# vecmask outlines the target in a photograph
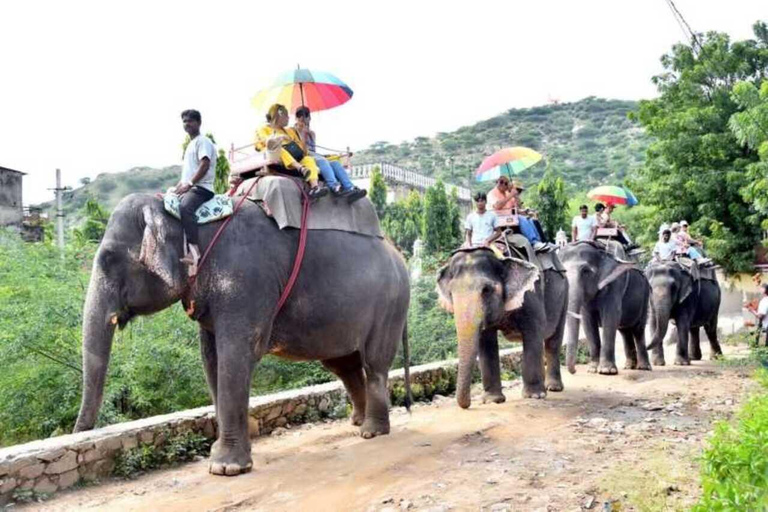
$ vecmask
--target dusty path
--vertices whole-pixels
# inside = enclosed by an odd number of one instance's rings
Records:
[[[394,412],[392,435],[366,441],[357,436],[357,429],[343,422],[293,428],[280,435],[257,439],[253,444],[254,472],[234,478],[209,477],[205,461],[147,475],[132,481],[117,481],[64,494],[39,506],[43,510],[313,510],[540,510],[544,511],[603,510],[605,501],[619,500],[622,511],[682,507],[696,499],[698,470],[694,462],[713,420],[731,413],[750,387],[747,370],[703,361],[689,367],[668,366],[649,372],[622,371],[618,377],[589,375],[583,365],[575,376],[565,375],[566,391],[542,401],[522,401],[518,382],[508,383],[506,404],[485,406],[474,400],[471,410],[461,411],[452,399],[436,399],[431,405],[415,406],[412,415]],[[730,357],[745,352],[745,348],[725,347]]]

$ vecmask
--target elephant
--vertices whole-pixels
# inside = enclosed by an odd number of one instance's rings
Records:
[[[280,229],[259,205],[245,200],[211,250],[191,289],[185,266],[181,263],[183,238],[181,224],[164,211],[162,200],[147,194],[132,194],[123,199],[112,213],[95,256],[83,314],[83,394],[75,432],[93,429],[100,408],[115,327],[123,327],[135,316],[156,313],[180,301],[198,324],[203,365],[218,424],[218,437],[211,449],[209,471],[217,475],[235,475],[252,469],[248,422],[249,389],[255,364],[267,353],[294,360],[318,360],[343,382],[352,404],[351,423],[359,426],[364,439],[390,432],[389,413],[388,371],[402,341],[406,368],[408,363],[406,324],[410,295],[409,276],[403,258],[389,242],[381,238],[334,230],[310,230],[307,235],[305,257],[290,298],[275,318],[275,307],[291,272],[299,238],[299,229]],[[208,246],[220,224],[211,223],[198,226],[202,247]]]
[[[485,402],[501,403],[505,401],[501,386],[498,338],[498,330],[508,339],[521,335],[523,344],[522,393],[524,398],[545,398],[548,391],[563,391],[559,357],[564,330],[568,291],[568,283],[560,271],[546,270],[542,274],[536,266],[523,260],[510,258],[500,259],[488,247],[457,250],[445,266],[438,271],[437,290],[441,306],[454,315],[458,341],[459,362],[457,382],[457,403],[463,409],[471,405],[470,387],[475,361],[479,357]],[[546,353],[546,380],[544,368],[543,348]]]
[[[663,342],[670,320],[675,320],[677,347],[675,365],[690,365],[690,360],[701,360],[702,356],[700,345],[700,328],[703,326],[710,342],[711,358],[715,359],[723,354],[717,338],[718,313],[721,299],[721,291],[717,281],[703,278],[695,280],[689,271],[676,261],[652,262],[646,267],[646,274],[652,290],[651,303],[651,330],[653,337],[649,347],[653,352],[653,364],[661,366],[665,365]]]
[[[560,250],[559,255],[565,268],[570,290],[568,307],[566,364],[570,373],[574,373],[577,353],[580,322],[584,321],[584,329],[589,344],[590,354],[589,372],[610,375],[618,374],[615,358],[615,339],[617,330],[622,334],[626,355],[625,369],[652,370],[645,343],[645,328],[648,317],[648,302],[650,294],[650,287],[643,273],[632,262],[619,260],[596,242],[584,241],[570,244]],[[602,326],[602,341],[598,328]]]

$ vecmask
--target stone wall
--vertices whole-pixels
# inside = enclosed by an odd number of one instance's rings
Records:
[[[194,433],[209,439],[216,438],[217,428],[213,406],[195,409],[118,424],[91,431],[55,437],[0,449],[0,506],[10,502],[21,495],[48,494],[67,489],[80,482],[94,482],[114,475],[119,459],[137,448],[150,447],[160,449],[180,436]],[[341,382],[330,383],[251,398],[249,406],[251,436],[264,435],[289,423],[294,425],[323,419],[345,417],[349,410],[347,397]],[[410,368],[414,399],[430,399],[435,393],[448,394],[454,391],[456,380],[457,360],[448,360]],[[520,347],[501,351],[501,364],[505,371],[519,373],[522,353]],[[404,394],[402,369],[390,372],[389,380],[393,404],[402,404]]]
[[[23,174],[8,169],[0,168],[0,226],[16,225],[20,225],[23,217],[22,200],[22,180]]]

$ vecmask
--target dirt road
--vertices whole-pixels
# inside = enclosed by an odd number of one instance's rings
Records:
[[[439,397],[430,404],[415,406],[411,415],[396,410],[391,435],[366,441],[346,421],[298,427],[253,442],[254,472],[234,478],[208,476],[206,461],[146,475],[132,481],[116,481],[63,494],[37,507],[46,510],[155,510],[159,511],[226,510],[388,510],[533,510],[550,511],[603,510],[606,502],[618,502],[620,510],[677,509],[695,501],[698,491],[698,469],[695,461],[714,419],[731,414],[751,386],[748,369],[722,366],[707,360],[688,367],[662,367],[650,372],[623,371],[616,377],[589,375],[583,365],[575,376],[565,375],[566,390],[543,401],[521,400],[519,382],[507,382],[507,403],[482,405],[476,397],[470,410],[460,410],[453,399]],[[726,347],[729,358],[747,351],[741,347]]]

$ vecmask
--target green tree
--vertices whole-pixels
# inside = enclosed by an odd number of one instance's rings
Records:
[[[661,223],[685,218],[692,221],[692,229],[705,237],[708,253],[729,272],[751,271],[754,258],[754,247],[760,240],[760,226],[751,203],[745,200],[743,192],[750,187],[749,166],[758,160],[757,152],[741,145],[729,126],[729,119],[742,109],[732,96],[732,87],[739,81],[755,84],[768,73],[768,32],[764,23],[759,22],[754,26],[757,39],[732,43],[726,34],[712,32],[700,37],[701,45],[696,49],[684,44],[675,45],[661,60],[666,71],[653,79],[660,93],[658,99],[642,101],[635,116],[655,140],[648,149],[646,162],[631,186],[647,205],[655,207],[653,214],[648,216],[644,230],[648,239]]]
[[[387,206],[387,186],[383,176],[379,167],[377,165],[373,170],[371,176],[369,196],[375,207],[377,213],[380,219],[384,218]]]
[[[427,188],[424,203],[424,214],[422,220],[422,238],[426,253],[430,255],[437,255],[446,253],[455,247],[456,243],[455,236],[455,228],[452,224],[452,216],[451,205],[442,180],[438,179],[434,186]]]
[[[74,229],[74,234],[77,241],[81,244],[89,242],[99,243],[104,235],[109,217],[109,212],[92,197],[89,196],[86,201],[82,209],[85,218],[82,227]]]
[[[548,166],[543,178],[540,180],[536,189],[536,194],[533,199],[532,206],[539,211],[539,219],[547,235],[551,240],[554,239],[558,230],[567,228],[569,202],[565,189],[565,184],[562,177],[558,176],[556,172]]]
[[[734,99],[744,111],[736,113],[731,117],[729,124],[739,142],[759,155],[760,160],[747,166],[749,183],[742,191],[745,200],[752,203],[757,213],[765,217],[768,213],[768,79],[762,81],[759,89],[755,84],[748,82],[738,82],[733,89],[733,95]],[[768,219],[763,219],[762,224],[762,229],[768,229]]]
[[[385,232],[400,250],[409,257],[412,252],[414,243],[419,236],[421,231],[422,208],[423,208],[421,197],[418,192],[412,190],[409,195],[405,200],[396,202],[388,206],[384,217],[382,220],[382,226]]]

